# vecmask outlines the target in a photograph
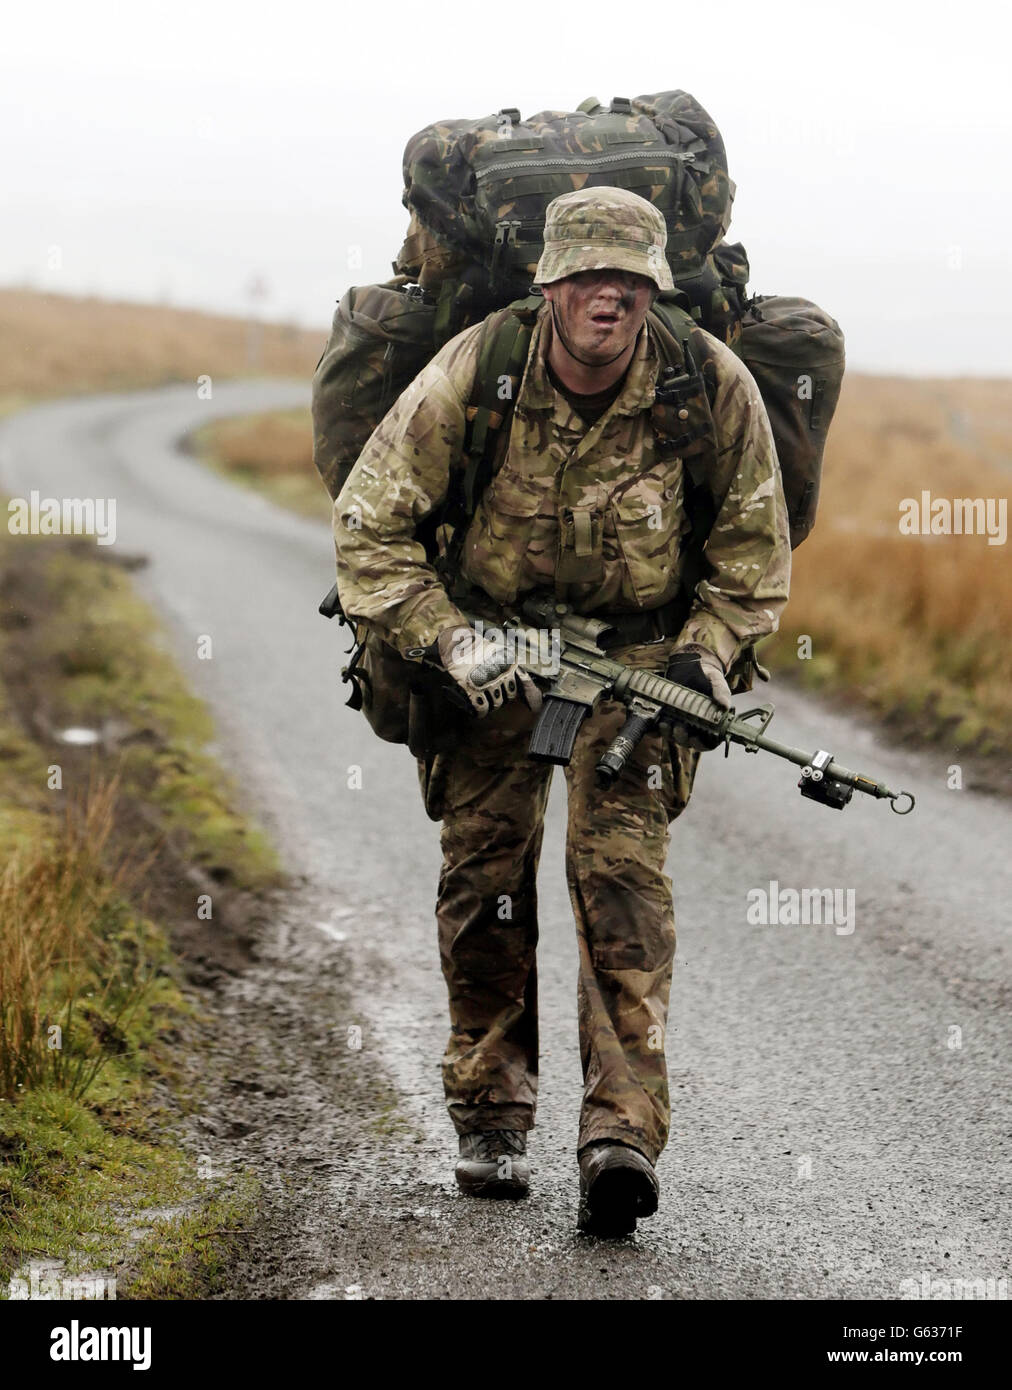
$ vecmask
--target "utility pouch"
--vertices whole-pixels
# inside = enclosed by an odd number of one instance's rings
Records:
[[[592,583],[602,581],[604,574],[603,545],[603,514],[588,507],[565,508],[560,518],[559,546],[555,574],[558,583]]]
[[[410,712],[413,690],[419,683],[419,666],[415,663],[406,661],[394,648],[371,630],[366,632],[354,670],[354,676],[361,692],[361,708],[373,731],[384,741],[395,743],[409,743]]]

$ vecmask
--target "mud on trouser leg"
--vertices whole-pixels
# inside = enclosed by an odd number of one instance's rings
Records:
[[[669,1097],[664,1045],[675,938],[670,879],[664,874],[669,822],[683,807],[687,794],[679,796],[669,749],[660,735],[647,736],[617,783],[608,791],[596,787],[594,764],[623,721],[624,711],[609,703],[583,727],[569,772],[569,819],[567,843],[567,879],[576,920],[579,952],[578,998],[584,1091],[578,1147],[599,1139],[617,1139],[631,1144],[655,1162],[668,1137]]]
[[[535,880],[551,771],[525,759],[531,719],[503,709],[482,723],[480,744],[476,735],[458,750],[445,755],[432,780],[441,788],[443,862],[436,901],[441,963],[449,994],[451,1032],[443,1062],[443,1079],[448,1108],[458,1133],[491,1129],[529,1129],[533,1124],[537,1090],[538,1046],[535,950],[538,936]]]
[[[571,890],[580,924],[578,928],[579,965],[578,1002],[584,1089],[578,1148],[598,1139],[611,1138],[630,1143],[655,1163],[667,1140],[670,1115],[665,1040],[675,938],[670,902],[648,902],[648,893],[630,883],[605,882],[578,864],[574,866]],[[601,939],[596,909],[587,909],[587,901],[606,902],[609,939]],[[616,941],[610,934],[624,922],[631,931],[627,941]],[[587,930],[587,920],[597,921]]]

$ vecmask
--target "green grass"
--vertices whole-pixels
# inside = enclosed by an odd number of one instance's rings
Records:
[[[235,1182],[206,1198],[197,1209],[179,1218],[156,1221],[136,1257],[130,1285],[131,1297],[157,1299],[192,1299],[220,1291],[227,1284],[230,1257],[235,1242],[247,1234],[256,1216],[259,1185],[249,1174],[242,1174]]]
[[[0,1102],[0,1274],[0,1298],[6,1297],[8,1276],[42,1258],[65,1261],[67,1273],[116,1269],[119,1297],[164,1299],[201,1297],[218,1290],[227,1274],[227,1260],[233,1241],[241,1238],[255,1217],[258,1186],[247,1173],[217,1184],[199,1181],[193,1158],[166,1140],[157,1128],[144,1134],[143,1109],[121,1077],[117,1085],[105,1085],[87,1106],[51,1089],[28,1092],[16,1106]]]
[[[9,1277],[40,1259],[64,1260],[66,1274],[113,1270],[121,1297],[164,1298],[203,1297],[223,1286],[231,1250],[255,1218],[257,1184],[241,1171],[215,1184],[201,1179],[197,1159],[179,1143],[180,1120],[199,1103],[201,1020],[185,989],[166,926],[147,907],[183,896],[189,908],[196,890],[181,884],[180,866],[192,864],[241,889],[267,890],[279,882],[277,859],[266,838],[242,813],[229,780],[205,748],[214,731],[205,708],[187,690],[149,611],[132,594],[127,576],[94,549],[0,534],[0,853],[6,866],[0,881],[0,1298],[6,1298]],[[56,743],[51,732],[71,723],[116,730],[104,750],[80,749]],[[49,786],[58,762],[63,789]]]
[[[25,565],[9,578],[3,595],[5,611],[18,613],[29,622],[8,633],[6,657],[22,703],[33,709],[36,720],[53,729],[76,725],[114,729],[115,769],[124,790],[155,807],[162,830],[176,837],[179,848],[197,865],[226,872],[249,888],[263,888],[278,882],[278,858],[266,837],[235,809],[238,800],[234,783],[206,749],[215,732],[205,705],[191,694],[168,652],[167,642],[149,609],[133,593],[126,575],[88,547],[54,545],[18,537]],[[14,541],[6,537],[0,555],[11,552]]]

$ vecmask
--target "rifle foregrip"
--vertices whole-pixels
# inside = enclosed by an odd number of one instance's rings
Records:
[[[534,761],[563,765],[568,764],[571,759],[576,735],[588,711],[587,705],[548,694],[544,701],[542,711],[532,732],[528,752],[529,757]]]
[[[654,673],[644,670],[630,671],[627,683],[629,689],[650,700],[654,700],[687,717],[701,722],[704,728],[717,729],[727,712],[709,697]]]
[[[623,727],[596,765],[595,769],[597,784],[605,788],[612,786],[619,776],[640,741],[656,721],[631,712],[627,718]]]

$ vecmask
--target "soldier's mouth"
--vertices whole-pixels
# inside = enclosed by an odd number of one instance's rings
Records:
[[[602,312],[603,313],[594,314],[590,316],[593,323],[599,326],[611,326],[618,323],[619,319],[618,315],[614,313]]]

